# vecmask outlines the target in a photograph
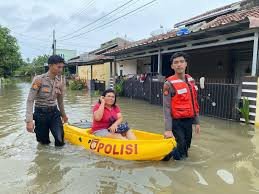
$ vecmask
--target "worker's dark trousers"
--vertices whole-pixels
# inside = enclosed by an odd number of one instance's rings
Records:
[[[181,159],[187,157],[188,157],[188,149],[189,149],[191,145],[192,135],[192,130],[193,118],[186,118],[184,119],[174,119],[173,122],[173,134],[176,140],[177,144],[177,150],[179,153]]]
[[[35,128],[36,138],[39,143],[44,144],[49,144],[50,142],[49,136],[49,132],[50,130],[53,136],[54,136],[55,142],[55,146],[63,146],[64,144],[64,133],[62,121],[60,116],[61,116],[60,112],[57,108],[56,106],[54,107],[46,107],[42,108],[38,107],[35,107],[34,117],[35,123]]]

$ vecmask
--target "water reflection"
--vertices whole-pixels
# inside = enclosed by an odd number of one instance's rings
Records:
[[[201,118],[202,132],[200,136],[194,136],[190,156],[186,161],[174,162],[145,162],[121,161],[94,155],[80,147],[68,144],[63,148],[59,150],[52,146],[38,146],[34,134],[28,134],[25,130],[24,118],[26,98],[30,87],[28,83],[20,83],[1,87],[0,92],[0,193],[171,193],[190,193],[194,194],[209,193],[230,193],[243,194],[259,192],[259,140],[258,129],[253,133],[246,127],[237,123],[205,117]],[[142,101],[123,98],[119,98],[118,101],[126,121],[128,121],[131,127],[163,134],[163,121],[162,108]],[[66,91],[65,106],[70,122],[78,122],[82,119],[91,120],[92,115],[91,111],[92,105],[96,103],[99,98],[84,91]]]
[[[259,166],[258,162],[259,158],[259,132],[258,134],[259,129],[257,127],[254,132],[254,133],[249,132],[251,137],[253,134],[251,141],[253,144],[254,145],[253,152],[251,153],[247,156],[236,162],[235,166],[237,170],[238,171],[248,178],[251,187],[250,191],[259,192]]]
[[[37,150],[35,154],[35,158],[31,161],[29,170],[28,171],[27,175],[30,176],[35,177],[28,183],[29,189],[29,191],[33,191],[36,193],[40,193],[53,192],[62,191],[65,186],[63,182],[63,179],[66,174],[71,168],[69,167],[62,167],[62,160],[65,156],[58,151],[61,151],[57,148],[38,145]]]

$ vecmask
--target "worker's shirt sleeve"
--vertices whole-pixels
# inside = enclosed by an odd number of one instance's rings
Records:
[[[173,120],[172,122],[171,105],[171,99],[173,95],[173,89],[170,83],[169,82],[165,82],[163,88],[163,106],[164,120],[165,130],[172,130],[172,124]]]
[[[60,93],[58,93],[57,98],[58,106],[62,117],[66,116],[64,105],[64,92],[65,94],[64,88],[64,84],[61,84],[60,87]]]
[[[37,76],[33,79],[33,80],[28,96],[26,104],[26,122],[32,122],[33,120],[33,111],[34,101],[41,87],[42,83],[41,77]]]

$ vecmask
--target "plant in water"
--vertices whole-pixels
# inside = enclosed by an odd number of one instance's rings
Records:
[[[84,84],[82,80],[71,80],[69,83],[69,88],[72,90],[82,90],[84,88]]]
[[[0,83],[4,85],[8,85],[12,84],[16,82],[15,79],[7,78],[2,78],[0,77],[1,80]]]
[[[114,89],[117,95],[122,95],[123,91],[123,85],[124,81],[122,80],[121,80],[115,84]]]
[[[247,97],[244,97],[242,101],[242,104],[241,108],[237,108],[239,112],[240,112],[242,116],[245,120],[246,125],[249,125],[249,101]]]
[[[95,90],[93,93],[93,96],[100,96],[100,91],[99,90]]]

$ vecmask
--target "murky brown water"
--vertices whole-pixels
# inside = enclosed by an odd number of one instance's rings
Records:
[[[145,162],[121,161],[94,155],[79,147],[68,144],[62,149],[58,149],[53,146],[42,146],[38,145],[33,134],[26,133],[24,122],[25,103],[30,85],[26,83],[18,83],[18,84],[1,87],[0,92],[0,193],[109,193],[158,193],[197,194],[208,193],[212,194],[225,193],[245,194],[259,192],[259,131],[253,136],[249,136],[245,128],[236,123],[203,117],[201,121],[202,127],[202,135],[194,137],[189,160],[176,162]],[[118,100],[126,120],[134,127],[154,132],[163,133],[162,107],[154,106],[144,102],[124,98]],[[96,102],[97,98],[91,96],[85,92],[74,92],[68,91],[65,99],[66,109],[71,122],[77,122],[81,119],[91,119],[91,105]]]

